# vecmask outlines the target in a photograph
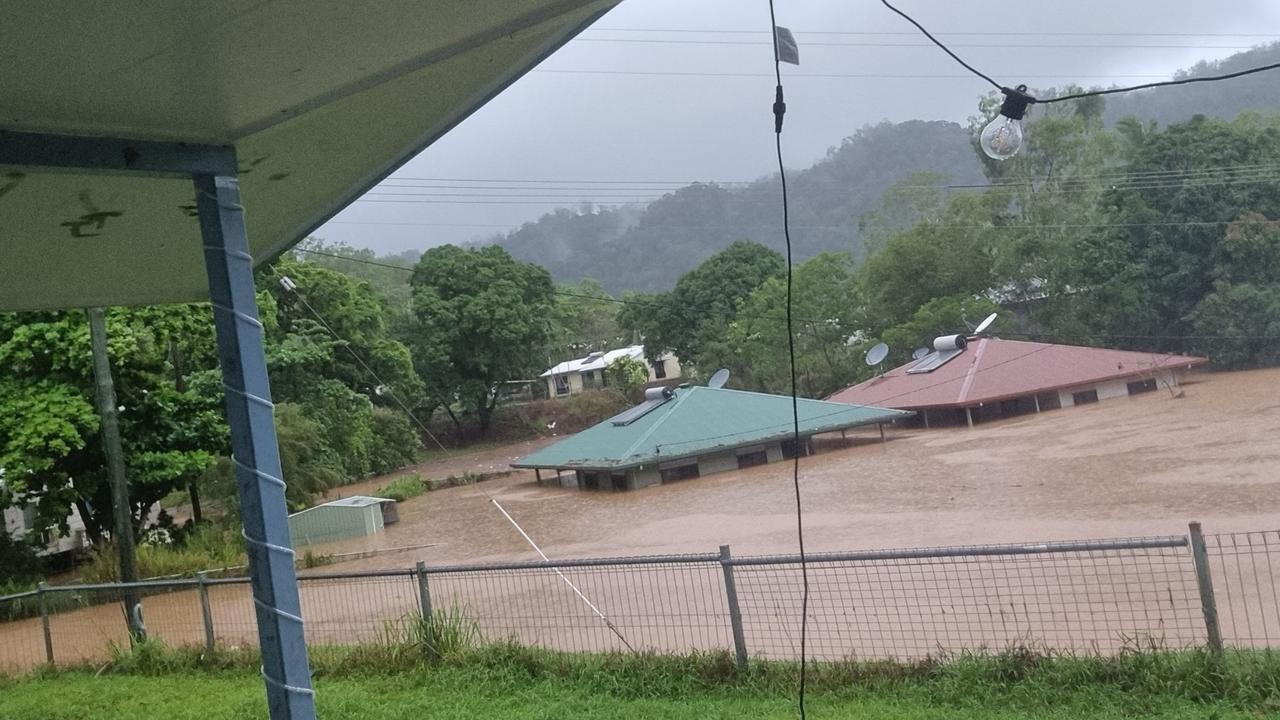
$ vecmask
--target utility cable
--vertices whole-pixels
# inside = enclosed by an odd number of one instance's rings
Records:
[[[972,74],[986,81],[1007,97],[1021,97],[1028,103],[1053,103],[1104,95],[1125,93],[1138,90],[1169,86],[1221,81],[1280,68],[1280,63],[1273,63],[1219,75],[1192,77],[1121,87],[1088,91],[1049,98],[1038,98],[1028,94],[1021,86],[1016,90],[1002,85],[966,62],[913,18],[886,0],[880,0],[884,6],[910,23],[935,45]]]
[[[773,0],[768,0],[770,15],[770,26],[773,42],[773,55],[776,86],[773,107],[776,152],[781,192],[783,230],[785,245],[786,286],[785,311],[792,412],[792,439],[794,444],[793,473],[797,535],[802,581],[802,593],[800,627],[800,665],[798,695],[798,708],[800,720],[806,720],[807,645],[807,620],[810,590],[804,538],[803,513],[800,480],[801,436],[798,403],[798,387],[796,367],[795,336],[793,321],[793,257],[789,218],[789,207],[785,167],[781,140],[786,108],[781,73],[781,55]]]
[[[391,393],[391,397],[407,416],[417,424],[428,437],[442,450],[446,457],[452,457],[451,453],[431,431],[399,397],[394,388],[385,382],[373,369],[354,349],[351,343],[337,333],[321,314],[310,305],[290,280],[288,284],[283,284],[285,276],[276,271],[276,275],[282,282],[282,286],[296,298],[316,319],[351,355],[374,379],[380,387],[386,388]]]

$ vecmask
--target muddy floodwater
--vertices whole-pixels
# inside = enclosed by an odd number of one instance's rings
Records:
[[[1201,520],[1207,532],[1280,529],[1280,369],[1194,375],[1178,399],[1163,391],[964,428],[889,431],[889,441],[881,444],[874,430],[851,434],[853,446],[840,448],[838,435],[817,455],[801,460],[801,484],[808,549],[818,551],[1186,533],[1189,520]],[[791,464],[779,463],[630,492],[592,492],[536,486],[531,470],[473,486],[436,491],[401,504],[399,522],[377,538],[327,548],[433,546],[341,564],[343,568],[405,567],[419,560],[436,563],[532,558],[534,553],[490,503],[486,493],[499,501],[551,557],[711,552],[729,543],[736,554],[795,552],[796,543]],[[448,466],[496,469],[538,446],[536,442],[453,459]],[[359,491],[374,491],[378,480]]]
[[[824,551],[1185,534],[1189,520],[1200,520],[1207,533],[1280,529],[1280,370],[1197,374],[1178,399],[1163,391],[965,428],[891,431],[883,444],[874,430],[820,439],[820,452],[800,463],[807,550]],[[1114,650],[1125,633],[1146,632],[1174,645],[1204,642],[1194,575],[1183,548],[1134,560],[1116,556],[1090,561],[921,568],[818,568],[813,629],[816,644],[834,658],[851,654],[908,656],[937,649],[997,645],[1029,633],[1072,648],[1081,638]],[[790,463],[778,463],[635,491],[593,492],[537,486],[530,470],[474,485],[438,490],[399,504],[400,521],[375,537],[309,548],[315,553],[375,553],[320,569],[324,572],[412,568],[419,560],[429,565],[537,558],[535,553],[490,501],[496,499],[551,558],[707,553],[729,543],[735,556],[795,552],[796,522]],[[655,649],[723,648],[728,643],[720,570],[718,564],[643,574],[567,572],[625,633]],[[461,603],[485,619],[486,633],[564,648],[608,649],[622,647],[559,577],[542,570],[539,575],[434,576],[432,595]],[[350,642],[377,636],[386,621],[416,610],[419,590],[411,576],[304,583],[303,602],[311,642]],[[751,651],[786,656],[795,633],[797,578],[775,571],[739,569],[739,582]],[[57,614],[51,634],[59,662],[104,658],[106,640],[123,641],[120,605],[108,604]],[[195,593],[182,592],[146,600],[148,625],[172,643],[201,643],[203,632]],[[1224,627],[1249,644],[1280,642],[1275,585],[1280,568],[1270,568],[1264,582],[1255,565],[1251,580],[1220,600],[1230,624],[1243,597],[1257,598],[1277,628]],[[452,456],[411,470],[430,478],[508,470],[509,463],[554,439]],[[252,644],[255,635],[246,586],[216,587],[210,601],[220,644]],[[40,619],[0,624],[0,665],[32,666],[45,656]],[[374,494],[388,477],[341,488],[335,495]],[[961,594],[936,603],[939,592]]]

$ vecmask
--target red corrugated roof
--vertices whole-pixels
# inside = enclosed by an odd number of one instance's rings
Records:
[[[1160,369],[1182,368],[1205,364],[1208,358],[1160,353],[1151,353],[985,338],[972,342],[958,357],[929,373],[907,374],[914,361],[867,381],[842,390],[829,397],[830,401],[904,409],[935,407],[963,407],[1127,377],[1142,377]]]

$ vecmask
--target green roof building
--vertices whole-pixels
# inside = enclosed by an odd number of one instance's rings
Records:
[[[651,391],[643,404],[518,460],[512,467],[536,469],[541,483],[541,470],[553,470],[559,484],[590,489],[634,489],[728,470],[765,464],[808,452],[812,436],[860,426],[881,424],[910,417],[913,413],[883,408],[803,399],[798,400],[801,444],[798,448],[793,438],[792,399],[786,396],[700,386]]]

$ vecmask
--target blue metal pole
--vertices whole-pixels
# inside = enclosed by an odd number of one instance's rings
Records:
[[[262,656],[270,720],[315,720],[315,710],[293,553],[290,547],[285,496],[269,386],[261,323],[258,318],[253,273],[237,179],[233,176],[197,174],[194,181],[227,406],[227,413]]]

